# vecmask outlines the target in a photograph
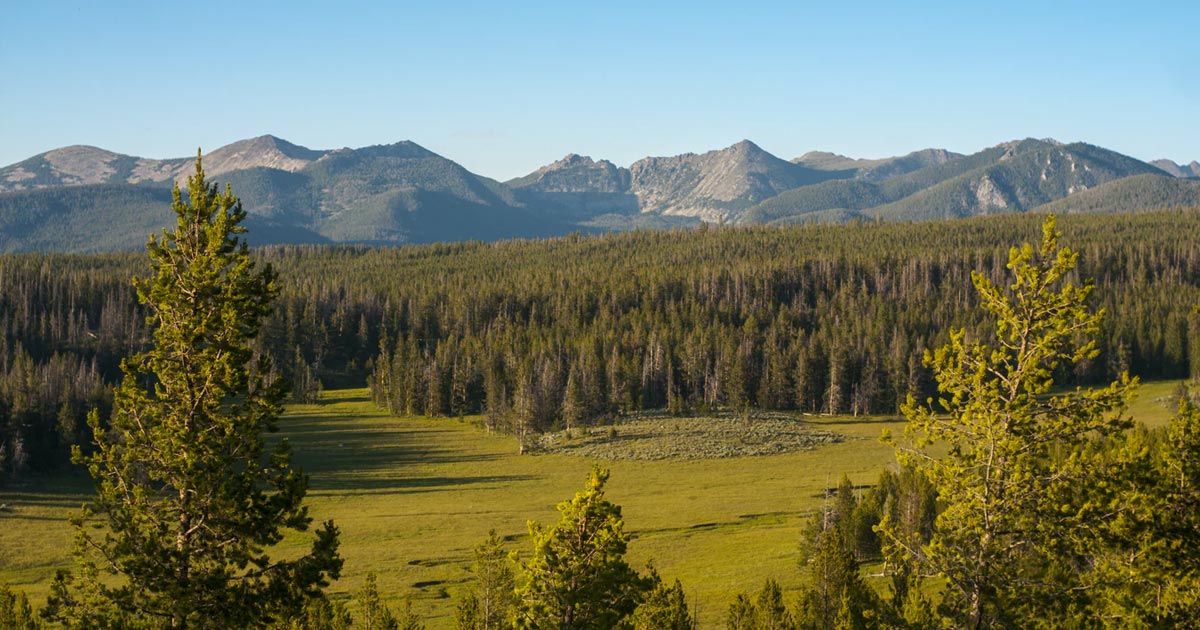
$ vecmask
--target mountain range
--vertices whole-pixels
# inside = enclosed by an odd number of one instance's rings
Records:
[[[721,150],[642,159],[626,167],[573,154],[526,175],[503,183],[473,173],[454,162],[409,141],[353,149],[313,150],[267,135],[227,145],[202,156],[207,177],[230,185],[246,206],[252,243],[337,243],[386,244],[544,237],[569,233],[698,225],[701,221],[740,224],[868,220],[923,221],[1009,212],[1054,211],[1062,213],[1132,211],[1177,206],[1200,206],[1200,163],[1145,162],[1090,144],[1028,139],[1004,143],[967,156],[940,149],[926,149],[895,157],[868,160],[815,151],[787,161],[746,140]],[[185,183],[195,158],[147,159],[85,146],[71,146],[50,151],[0,169],[0,252],[124,250],[143,246],[148,234],[170,224],[171,186]]]

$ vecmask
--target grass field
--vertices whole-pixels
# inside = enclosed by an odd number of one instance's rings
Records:
[[[555,522],[555,504],[579,491],[593,461],[561,454],[517,455],[515,438],[487,434],[470,423],[452,419],[394,418],[374,408],[363,389],[327,392],[321,404],[291,407],[281,425],[296,454],[296,462],[311,475],[310,512],[317,521],[333,518],[340,529],[345,570],[330,592],[347,597],[370,571],[377,572],[380,589],[395,602],[409,596],[431,630],[451,627],[455,595],[464,589],[469,552],[493,529],[510,541],[511,548],[528,553],[527,521]],[[766,576],[776,577],[786,589],[796,589],[801,579],[796,563],[798,535],[806,515],[819,506],[822,489],[848,475],[855,484],[873,484],[882,467],[894,461],[891,449],[877,441],[882,429],[902,430],[899,419],[805,416],[806,420],[847,437],[843,442],[791,454],[704,460],[612,461],[608,497],[624,509],[626,527],[635,536],[628,553],[636,567],[652,559],[665,579],[679,578],[696,603],[703,628],[723,627],[726,608],[736,592],[759,589]],[[41,603],[55,569],[68,566],[72,532],[65,518],[85,501],[91,486],[85,477],[66,475],[0,490],[0,582],[9,582]],[[1145,383],[1130,412],[1149,425],[1164,424],[1173,411],[1169,402],[1176,382]]]

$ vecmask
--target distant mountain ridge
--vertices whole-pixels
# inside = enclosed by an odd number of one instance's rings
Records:
[[[855,159],[828,152],[811,151],[791,161],[821,170],[850,172],[852,177],[869,181],[880,181],[927,167],[945,163],[964,156],[944,149],[924,149],[901,156],[878,159]]]
[[[1185,165],[1179,164],[1167,159],[1157,159],[1149,163],[1175,177],[1184,178],[1200,178],[1200,161],[1193,161]]]
[[[97,184],[169,184],[174,181],[185,181],[194,164],[194,158],[180,158],[157,160],[125,155],[90,146],[74,145],[46,152],[0,170],[0,193],[59,186]],[[295,172],[326,155],[329,151],[313,151],[270,135],[265,135],[229,144],[204,155],[205,172],[213,176],[235,171],[260,167]]]
[[[206,173],[212,181],[228,182],[244,202],[254,243],[343,243],[388,244],[555,236],[568,233],[699,225],[700,221],[743,224],[847,221],[857,219],[916,221],[1057,208],[1066,212],[1108,212],[1188,205],[1200,195],[1200,163],[1182,166],[1163,159],[1150,164],[1094,145],[1030,139],[1008,142],[966,156],[934,147],[891,158],[857,159],[815,150],[787,162],[746,139],[720,150],[641,159],[627,168],[572,153],[527,175],[502,183],[473,173],[450,160],[409,141],[351,149],[313,150],[266,134],[221,147],[202,156]],[[141,248],[148,233],[169,224],[170,184],[184,181],[194,167],[194,158],[147,159],[80,145],[52,150],[0,169],[0,251],[95,251]]]
[[[1001,144],[971,155],[934,162],[927,166],[877,182],[858,179],[833,182],[789,191],[748,209],[742,221],[747,223],[808,221],[808,213],[836,211],[843,220],[850,217],[908,221],[945,219],[1008,212],[1021,212],[1121,178],[1145,174],[1162,174],[1159,169],[1124,155],[1083,143],[1064,144],[1053,140],[1026,139]]]

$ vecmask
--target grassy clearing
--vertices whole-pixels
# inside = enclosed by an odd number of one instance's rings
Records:
[[[291,407],[282,423],[283,433],[293,444],[297,463],[311,475],[310,507],[315,520],[334,519],[342,532],[345,576],[330,589],[337,596],[349,596],[370,570],[379,574],[379,588],[397,601],[410,596],[432,630],[451,627],[454,596],[464,588],[469,551],[494,528],[524,554],[528,545],[526,522],[531,519],[546,523],[556,520],[554,505],[580,489],[593,459],[554,453],[518,457],[515,438],[485,434],[467,421],[391,417],[371,406],[364,389],[328,392],[322,404]],[[884,428],[901,431],[899,419],[804,416],[816,429],[839,433],[846,439],[811,450],[768,456],[689,460],[622,460],[602,462],[612,470],[608,496],[623,507],[627,527],[634,535],[629,554],[637,566],[652,559],[666,579],[680,578],[698,606],[704,628],[722,627],[726,609],[736,591],[758,589],[766,576],[776,576],[787,590],[798,587],[801,578],[796,568],[797,539],[805,517],[820,504],[821,490],[847,474],[855,484],[873,483],[881,468],[894,460],[890,449],[876,440]],[[65,476],[0,491],[0,581],[10,582],[41,602],[55,569],[69,565],[72,532],[65,518],[86,500],[90,486],[84,477]],[[1167,403],[1176,383],[1145,384],[1132,410],[1136,417],[1152,425],[1163,424],[1173,411]]]

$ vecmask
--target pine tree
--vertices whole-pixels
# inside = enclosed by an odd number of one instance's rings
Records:
[[[613,628],[635,609],[644,592],[652,586],[647,578],[641,577],[623,560],[629,536],[624,532],[620,507],[608,501],[603,493],[608,471],[594,467],[583,491],[557,506],[562,518],[554,527],[542,527],[530,522],[530,532],[535,545],[534,555],[524,567],[527,580],[517,593],[519,601],[515,617],[515,627],[521,630],[604,630]]]
[[[627,626],[631,630],[695,630],[697,626],[695,619],[690,612],[682,586],[678,579],[670,586],[661,582],[651,591],[628,619]]]
[[[394,615],[388,607],[383,603],[378,591],[376,575],[370,571],[366,576],[364,583],[355,597],[359,616],[354,628],[364,630],[398,630],[399,625]]]
[[[480,604],[477,596],[472,593],[467,593],[457,604],[455,610],[455,630],[480,630],[481,626]]]
[[[1069,600],[1082,594],[1080,574],[1088,569],[1083,548],[1090,543],[1082,534],[1113,516],[1076,504],[1092,473],[1084,446],[1089,438],[1114,434],[1129,425],[1121,413],[1135,384],[1126,378],[1103,389],[1080,389],[1052,395],[1055,374],[1097,354],[1095,339],[1103,313],[1092,312],[1087,305],[1091,285],[1076,286],[1066,280],[1079,255],[1059,246],[1054,216],[1046,218],[1041,246],[1036,252],[1030,245],[1011,249],[1008,266],[1014,278],[1009,292],[1001,291],[979,272],[971,275],[986,310],[997,319],[991,343],[969,342],[963,330],[952,331],[950,344],[925,358],[935,373],[943,398],[938,402],[949,413],[909,401],[905,407],[911,444],[899,447],[898,456],[934,482],[946,507],[937,520],[932,542],[920,551],[928,565],[948,580],[941,609],[948,611],[953,625],[964,628],[1031,627],[1054,623],[1052,615],[1070,610]]]
[[[511,560],[505,552],[500,538],[493,529],[486,540],[474,550],[471,570],[478,593],[472,593],[467,600],[475,600],[475,612],[473,618],[479,630],[497,630],[503,627],[509,616],[514,604],[514,594],[515,579]]]
[[[307,531],[311,521],[303,504],[308,479],[292,468],[286,440],[267,455],[263,432],[274,431],[287,393],[284,383],[266,381],[271,368],[266,358],[252,359],[252,344],[278,290],[271,267],[257,268],[240,236],[245,212],[227,186],[223,194],[207,182],[198,157],[195,174],[188,179],[188,202],[174,189],[175,229],[148,241],[152,276],[133,281],[154,336],[154,347],[123,362],[124,379],[116,392],[112,416],[106,427],[94,411],[88,420],[95,436],[96,452],[85,456],[76,448],[75,461],[86,465],[95,482],[96,496],[76,523],[78,577],[57,579],[51,606],[67,624],[88,627],[250,628],[263,626],[280,614],[295,612],[341,571],[337,530],[329,521],[317,532],[309,553],[288,559],[268,555],[267,549],[281,541],[286,530]]]
[[[730,630],[758,630],[758,612],[753,600],[750,596],[744,593],[738,593],[728,612],[726,627]]]
[[[562,405],[562,417],[565,428],[568,432],[574,427],[583,424],[586,418],[586,411],[582,384],[577,370],[573,365],[569,372],[564,390]]]
[[[792,618],[784,603],[782,591],[778,583],[773,579],[768,579],[759,595],[756,603],[757,615],[757,627],[761,630],[793,630]]]
[[[1200,617],[1200,408],[1192,403],[1186,389],[1180,397],[1178,412],[1166,427],[1151,431],[1138,426],[1107,449],[1111,457],[1113,484],[1095,493],[1103,497],[1105,507],[1117,506],[1122,512],[1122,518],[1110,524],[1103,539],[1103,553],[1096,561],[1098,598],[1104,617],[1111,620],[1109,627],[1191,628]]]
[[[26,596],[21,592],[13,590],[8,584],[0,583],[0,628],[7,630],[39,630],[44,627],[41,620],[33,610]]]
[[[1200,617],[1200,408],[1185,395],[1180,400],[1178,412],[1167,428],[1167,442],[1159,464],[1161,471],[1159,475],[1161,487],[1157,493],[1159,504],[1154,512],[1156,517],[1149,561],[1159,573],[1157,583],[1159,590],[1153,613],[1156,622],[1176,623],[1181,627],[1188,621],[1195,624]]]

